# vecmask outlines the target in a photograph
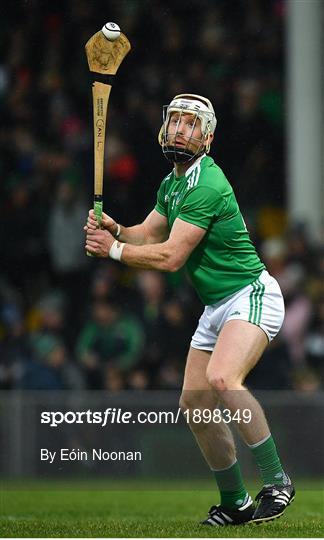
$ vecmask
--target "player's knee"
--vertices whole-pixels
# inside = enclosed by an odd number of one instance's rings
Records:
[[[182,391],[179,402],[179,406],[183,414],[186,410],[191,410],[200,407],[203,400],[203,396],[201,391],[193,391],[185,390],[187,391]]]
[[[213,389],[214,390],[218,393],[221,393],[227,390],[234,389],[235,386],[231,380],[226,376],[221,373],[216,372],[207,370],[206,375],[208,382]]]

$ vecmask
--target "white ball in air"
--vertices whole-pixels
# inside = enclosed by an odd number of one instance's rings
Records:
[[[112,22],[108,22],[102,27],[102,31],[105,37],[110,41],[114,41],[118,39],[120,35],[120,28],[117,24]]]

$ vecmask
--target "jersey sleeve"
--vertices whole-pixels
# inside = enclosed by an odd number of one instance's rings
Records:
[[[162,215],[166,217],[167,217],[167,210],[165,198],[165,183],[164,180],[161,184],[157,193],[157,201],[154,209]]]
[[[179,215],[178,213],[178,218],[207,230],[210,226],[211,222],[220,217],[225,205],[224,197],[213,188],[205,186],[198,186],[195,188],[191,189],[185,197]]]

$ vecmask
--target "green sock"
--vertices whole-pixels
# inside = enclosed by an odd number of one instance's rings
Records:
[[[230,509],[236,509],[244,503],[248,496],[247,492],[244,485],[239,465],[236,460],[233,465],[226,469],[213,471],[214,473],[217,484],[220,491],[221,499],[221,505]]]
[[[271,435],[266,440],[256,445],[249,445],[251,450],[254,455],[262,477],[264,484],[271,484],[286,485],[287,477],[284,472],[278,456],[276,446]]]

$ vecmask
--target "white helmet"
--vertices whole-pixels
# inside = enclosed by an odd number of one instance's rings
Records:
[[[214,109],[210,100],[202,96],[194,94],[180,94],[175,96],[169,104],[163,107],[163,124],[160,130],[158,139],[164,154],[169,161],[176,162],[186,162],[196,157],[204,152],[208,153],[210,148],[210,144],[204,144],[209,135],[214,133],[216,127],[217,121],[215,114]],[[194,155],[188,148],[180,149],[173,145],[168,144],[167,130],[171,114],[175,112],[195,114],[195,120],[199,117],[201,124],[202,138],[201,145]]]

